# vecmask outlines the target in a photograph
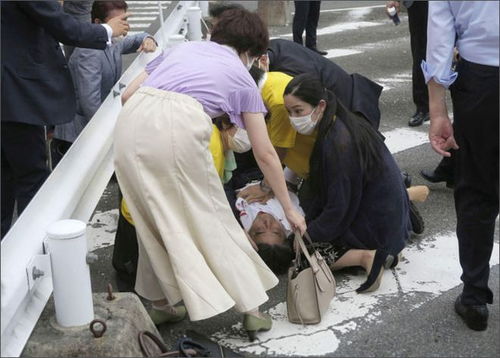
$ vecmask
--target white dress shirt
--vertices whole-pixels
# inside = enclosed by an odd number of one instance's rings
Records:
[[[456,80],[457,74],[451,68],[454,47],[456,46],[462,58],[473,63],[499,67],[499,1],[429,1],[426,61],[422,61],[422,68],[426,83],[431,79],[447,88]]]

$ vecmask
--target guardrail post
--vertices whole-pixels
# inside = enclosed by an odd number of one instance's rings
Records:
[[[54,293],[54,300],[57,323],[64,327],[68,327],[79,326],[87,324],[94,319],[94,315],[91,284],[89,267],[87,261],[87,243],[85,234],[86,226],[84,222],[77,220],[60,220],[50,225],[47,230],[48,240],[48,248],[50,252]]]
[[[202,10],[198,7],[191,7],[187,9],[188,25],[188,39],[192,41],[202,41],[202,31],[201,26]]]
[[[203,18],[204,17],[208,17],[209,15],[209,1],[198,1],[199,6],[201,9]]]

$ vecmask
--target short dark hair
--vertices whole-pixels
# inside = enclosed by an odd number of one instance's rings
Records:
[[[116,9],[121,10],[127,11],[128,7],[126,1],[120,1],[94,1],[92,6],[91,15],[92,23],[95,19],[99,19],[101,22],[105,22],[105,20],[108,16],[109,12]]]
[[[261,18],[257,14],[244,9],[231,9],[223,12],[220,16],[216,24],[211,33],[211,41],[215,42],[222,45],[227,45],[233,48],[240,54],[248,51],[251,56],[257,56],[263,54],[267,49],[269,41],[269,34],[266,26]]]
[[[251,68],[249,71],[253,79],[256,82],[257,86],[264,76],[264,75],[266,72],[255,65],[251,67]]]
[[[219,1],[214,3],[210,3],[209,13],[210,17],[214,18],[218,18],[222,13],[228,10],[237,9],[243,9],[244,7],[240,4],[223,1]]]
[[[259,255],[272,271],[277,275],[285,274],[290,266],[292,259],[293,261],[294,255],[290,245],[286,242],[280,245],[276,245],[262,244],[264,243],[257,244],[258,252]]]

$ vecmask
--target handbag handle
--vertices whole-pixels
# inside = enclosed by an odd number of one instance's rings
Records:
[[[302,251],[309,263],[315,277],[321,268],[329,282],[332,282],[334,279],[332,274],[330,270],[326,270],[320,265],[318,266],[316,262],[312,260],[312,259],[299,232],[295,232],[295,238],[299,243],[300,249],[296,251],[296,262],[298,262],[297,259],[300,255],[300,251]],[[306,231],[304,235],[312,247],[312,241],[308,233]],[[316,279],[316,283],[320,291],[324,292],[325,290]],[[318,261],[323,260],[323,258],[316,251],[316,257]]]
[[[295,232],[295,239],[299,244],[300,248],[296,250],[296,257],[300,255],[300,251],[302,251],[307,260],[308,261],[313,272],[315,275],[319,270],[319,269],[316,264],[312,259],[299,232]],[[312,244],[312,242],[308,234],[306,233],[308,241]]]

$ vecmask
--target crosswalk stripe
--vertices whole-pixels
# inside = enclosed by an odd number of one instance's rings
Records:
[[[337,9],[327,9],[319,11],[322,13],[329,13],[342,12],[355,10],[370,9],[381,8],[385,8],[385,5],[373,5],[375,6],[356,7],[345,8]]]
[[[385,24],[381,22],[360,21],[358,22],[348,22],[336,24],[321,28],[316,31],[318,36],[324,35],[328,35],[342,32],[352,30],[357,30],[363,28],[378,26]],[[292,37],[294,33],[285,33],[287,34],[280,35],[277,37]],[[276,36],[272,38],[277,38]]]

